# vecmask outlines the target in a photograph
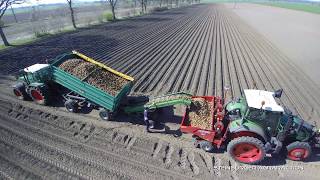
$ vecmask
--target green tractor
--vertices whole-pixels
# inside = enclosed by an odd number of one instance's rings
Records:
[[[225,117],[229,123],[229,133],[230,135],[227,150],[234,160],[244,163],[251,164],[256,164],[262,161],[267,154],[276,154],[280,152],[285,152],[288,158],[295,161],[302,161],[307,159],[311,155],[313,147],[319,147],[319,130],[312,125],[295,115],[289,110],[280,106],[276,101],[276,98],[280,98],[282,94],[282,90],[271,92],[251,89],[249,90],[244,90],[244,96],[228,103],[225,107]]]
[[[50,78],[49,72],[49,64],[35,64],[31,66],[30,66],[19,71],[18,80],[18,82],[14,85],[13,90],[13,92],[17,98],[22,100],[26,100],[31,98],[35,103],[43,105],[46,105],[48,102],[50,95],[49,96],[48,86]]]

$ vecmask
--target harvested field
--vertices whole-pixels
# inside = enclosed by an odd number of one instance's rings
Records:
[[[274,44],[289,58],[288,61],[294,63],[299,66],[304,73],[310,76],[311,79],[320,87],[320,80],[319,82],[320,73],[319,69],[320,65],[320,35],[319,31],[320,27],[320,14],[315,14],[281,8],[276,8],[262,5],[254,4],[241,3],[234,9],[232,4],[226,5],[229,8],[239,16],[244,21],[254,28],[260,33],[267,38],[270,42]],[[318,6],[319,10],[320,6]]]
[[[211,130],[212,130],[212,126],[213,114],[212,109],[213,111],[213,103],[211,102],[206,101],[204,98],[194,98],[193,100],[192,98],[192,103],[190,107],[188,122],[192,127],[197,127],[202,129]]]
[[[42,107],[29,102],[19,102],[13,97],[8,81],[13,82],[6,75],[14,74],[20,69],[74,49],[119,71],[131,75],[136,79],[134,92],[155,95],[171,92],[187,91],[196,95],[223,95],[223,86],[231,85],[231,97],[240,96],[242,89],[253,87],[255,83],[259,89],[274,90],[280,88],[285,89],[281,102],[295,110],[306,120],[320,122],[319,114],[320,108],[320,93],[311,80],[297,67],[288,63],[288,59],[285,55],[232,12],[221,5],[209,4],[211,5],[195,5],[107,24],[47,38],[29,45],[17,47],[0,52],[0,70],[2,76],[0,86],[0,177],[8,179],[47,179],[51,177],[55,179],[216,179],[294,179],[298,178],[317,179],[319,175],[319,152],[315,152],[309,162],[301,162],[287,161],[283,156],[276,158],[266,158],[262,171],[224,169],[224,167],[240,167],[225,154],[221,153],[210,154],[194,148],[190,137],[186,135],[176,136],[175,129],[168,125],[164,133],[145,133],[137,117],[119,117],[119,122],[105,122],[97,121],[98,114],[71,114],[57,107]],[[296,170],[292,167],[303,167]]]
[[[92,63],[86,62],[80,59],[70,59],[66,61],[59,65],[59,68],[63,69],[63,70],[96,87],[99,88],[104,91],[107,92],[113,96],[116,96],[121,89],[128,83],[128,80],[122,78],[93,64]]]
[[[221,5],[209,4],[211,5],[197,5],[154,14],[99,26],[89,29],[72,32],[59,36],[51,37],[24,47],[20,47],[1,52],[0,59],[2,63],[1,70],[2,74],[8,74],[17,72],[19,68],[54,57],[59,54],[75,49],[119,71],[133,76],[136,80],[133,88],[134,92],[156,95],[170,92],[187,91],[196,95],[223,95],[223,86],[231,85],[231,97],[236,97],[240,95],[242,89],[251,88],[256,84],[258,89],[275,90],[279,88],[285,89],[282,101],[285,105],[296,111],[305,119],[313,119],[320,122],[320,93],[312,81],[297,67],[287,62],[288,58],[232,12]]]

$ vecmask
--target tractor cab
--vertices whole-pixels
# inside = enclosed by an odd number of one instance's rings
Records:
[[[244,131],[248,131],[256,133],[260,135],[265,139],[268,137],[275,136],[277,132],[278,126],[280,125],[281,119],[284,113],[283,107],[278,104],[275,97],[280,97],[279,93],[272,92],[252,89],[248,89],[244,91],[244,95],[240,98],[227,104],[226,107],[227,116],[231,122],[230,127],[230,132]]]
[[[226,105],[226,110],[228,114],[231,118],[231,120],[240,119],[244,118],[245,119],[260,121],[265,118],[268,117],[268,119],[279,116],[280,115],[284,112],[284,109],[276,102],[275,97],[279,97],[278,95],[276,96],[274,92],[264,91],[263,90],[247,89],[248,90],[244,90],[244,96],[241,97],[236,100],[232,101]]]
[[[244,90],[245,97],[247,104],[247,110],[243,118],[245,120],[251,121],[252,122],[258,124],[266,130],[269,136],[274,136],[276,135],[278,126],[283,115],[284,111],[283,107],[279,105],[276,101],[274,94],[276,93],[272,92],[271,92],[259,90]]]
[[[49,64],[34,64],[19,71],[19,75],[18,79],[29,85],[29,84],[37,82],[37,83],[42,82],[44,82],[47,78],[48,74],[48,70]]]

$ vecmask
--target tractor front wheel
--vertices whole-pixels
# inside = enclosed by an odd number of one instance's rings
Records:
[[[35,103],[42,105],[46,105],[48,100],[48,92],[45,87],[41,88],[39,87],[35,87],[31,86],[28,91],[30,96]]]
[[[292,143],[287,146],[287,155],[288,159],[295,161],[302,161],[306,159],[310,156],[312,152],[311,147],[308,142],[299,142],[297,141]]]
[[[235,160],[242,163],[251,164],[257,164],[261,162],[264,158],[266,154],[264,146],[262,141],[258,139],[253,137],[243,136],[244,137],[239,137],[234,139],[230,141],[227,147],[227,150],[231,157]]]
[[[23,100],[27,100],[29,97],[26,91],[25,85],[23,83],[19,83],[15,85],[14,84],[13,91],[14,94],[18,99]]]

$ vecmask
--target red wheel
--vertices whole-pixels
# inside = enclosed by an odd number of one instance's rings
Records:
[[[292,160],[297,161],[301,161],[307,159],[311,154],[311,146],[306,142],[293,142],[287,146],[287,153],[288,151],[287,157]]]
[[[28,96],[26,92],[24,84],[20,83],[16,84],[13,88],[13,94],[19,99],[21,100],[25,100],[29,97]]]
[[[42,105],[46,105],[47,101],[46,92],[45,88],[43,89],[37,88],[39,87],[30,87],[29,92],[29,94],[35,103],[36,102],[38,104]]]
[[[32,90],[30,91],[31,93],[32,98],[33,97],[35,101],[40,101],[44,99],[44,98],[41,93],[42,92],[40,92],[37,90]]]
[[[264,159],[265,155],[265,151],[263,143],[258,139],[252,137],[248,137],[244,136],[246,137],[241,137],[234,139],[229,143],[227,148],[229,153],[234,160],[244,163],[251,164],[256,164],[260,162]]]
[[[22,96],[22,95],[21,91],[17,89],[13,89],[14,94],[20,99]]]

